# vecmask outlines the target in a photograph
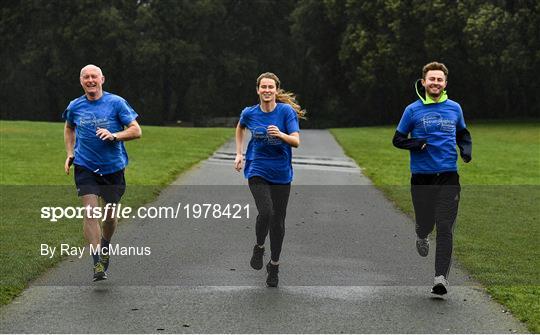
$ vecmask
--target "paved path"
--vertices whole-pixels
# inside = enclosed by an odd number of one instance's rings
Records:
[[[456,267],[451,270],[451,292],[446,299],[434,299],[429,292],[433,269],[433,251],[427,259],[417,256],[414,246],[413,223],[373,187],[353,161],[347,158],[328,131],[302,131],[302,147],[295,151],[295,180],[289,203],[280,277],[280,288],[265,288],[265,272],[249,268],[249,259],[254,240],[254,204],[244,179],[232,169],[233,143],[226,144],[209,159],[182,176],[151,205],[176,207],[178,203],[236,203],[251,206],[250,219],[136,219],[120,226],[113,242],[126,246],[146,246],[151,248],[150,256],[115,256],[112,260],[109,280],[91,284],[90,260],[87,254],[81,261],[73,256],[49,271],[12,303],[0,310],[0,328],[2,332],[33,333],[100,333],[169,333],[260,333],[496,333],[523,332],[527,330]]]

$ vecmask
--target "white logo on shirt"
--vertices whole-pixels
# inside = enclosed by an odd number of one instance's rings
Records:
[[[282,142],[281,141],[278,137],[269,136],[267,132],[267,129],[264,127],[258,126],[260,127],[255,127],[252,131],[252,137],[257,141],[259,141],[269,145],[278,145]]]
[[[426,133],[431,133],[439,131],[446,132],[450,133],[455,131],[455,121],[451,119],[445,119],[438,113],[429,113],[422,117],[421,121],[423,126]]]

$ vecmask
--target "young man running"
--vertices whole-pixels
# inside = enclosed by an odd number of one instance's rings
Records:
[[[466,127],[460,104],[448,99],[445,89],[447,85],[448,70],[443,63],[431,62],[423,67],[422,78],[415,83],[418,100],[406,107],[393,139],[394,147],[410,150],[411,192],[416,221],[416,248],[421,257],[427,257],[429,250],[428,236],[436,225],[436,248],[434,285],[431,292],[438,295],[447,294],[449,268],[450,270],[453,244],[453,231],[457,214],[460,194],[459,176],[457,172],[457,160],[456,143],[464,162],[470,162],[472,158],[472,139]]]
[[[94,65],[87,65],[80,70],[80,82],[85,94],[70,102],[62,116],[65,121],[64,138],[67,155],[64,168],[67,175],[74,164],[74,177],[78,194],[85,208],[99,207],[98,197],[102,198],[105,203],[114,204],[118,203],[125,191],[124,169],[128,163],[128,157],[123,142],[141,137],[141,129],[136,119],[138,115],[124,99],[116,95],[103,91],[102,86],[105,80],[100,68]],[[112,211],[104,216],[102,230],[98,219],[87,215],[83,220],[83,235],[91,246],[93,261],[94,281],[107,279],[107,271],[109,264],[109,257],[108,248],[117,223],[117,218],[111,215]]]

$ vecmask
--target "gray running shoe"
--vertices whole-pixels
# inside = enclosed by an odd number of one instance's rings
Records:
[[[265,248],[261,248],[257,245],[255,245],[253,249],[253,253],[250,262],[250,264],[253,269],[258,270],[262,269],[263,265],[263,259]]]
[[[110,260],[110,255],[107,254],[107,255],[102,254],[100,257],[100,262],[103,264],[104,268],[105,273],[108,269]]]
[[[100,262],[99,262],[94,266],[93,271],[94,269],[93,281],[98,281],[105,280],[107,279],[107,275],[104,269],[104,265]]]
[[[279,265],[275,265],[270,263],[269,261],[266,267],[267,271],[267,278],[266,282],[268,287],[277,287],[278,285],[279,280],[278,276],[279,270]]]
[[[428,255],[429,251],[429,241],[427,237],[423,239],[417,238],[416,242],[416,246],[418,254],[423,257],[425,257]]]
[[[446,278],[442,275],[434,277],[434,285],[431,291],[431,293],[438,295],[443,295],[447,294],[447,288],[449,284]]]

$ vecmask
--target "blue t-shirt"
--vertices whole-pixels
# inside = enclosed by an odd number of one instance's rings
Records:
[[[240,117],[240,125],[249,129],[252,136],[247,148],[244,174],[246,178],[257,176],[261,177],[270,182],[276,184],[287,184],[291,182],[293,177],[292,160],[292,153],[291,146],[280,139],[273,137],[267,135],[267,127],[271,125],[277,126],[281,132],[289,135],[295,132],[299,132],[299,124],[297,114],[293,108],[289,105],[284,103],[277,103],[276,108],[270,112],[263,112],[259,105],[248,107],[243,110]]]
[[[133,109],[124,99],[118,96],[104,91],[102,96],[99,100],[91,101],[84,95],[72,101],[63,113],[62,118],[75,127],[76,141],[74,151],[74,163],[96,173],[104,175],[113,173],[123,169],[128,165],[128,157],[123,142],[117,141],[101,140],[96,134],[97,128],[105,128],[112,133],[119,132],[127,125],[137,118],[138,114]]]
[[[412,173],[425,174],[429,174],[454,171],[457,171],[456,132],[466,128],[462,110],[459,104],[449,99],[439,103],[424,104],[420,99],[406,107],[400,122],[396,130],[406,135],[410,133],[412,138],[425,139],[427,142],[427,146],[424,150],[416,152],[411,150],[410,154],[410,168]]]

